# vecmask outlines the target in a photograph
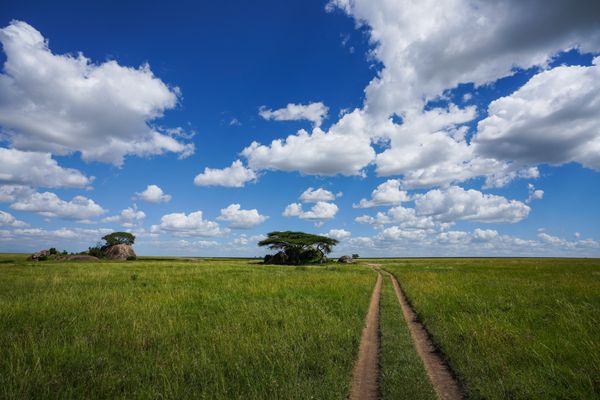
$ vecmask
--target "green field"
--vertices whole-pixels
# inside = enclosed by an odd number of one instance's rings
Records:
[[[600,399],[600,260],[567,259],[422,259],[418,260],[381,260],[383,267],[395,274],[423,322],[468,390],[468,397],[474,399]]]
[[[353,265],[302,266],[264,266],[253,260],[160,258],[142,258],[137,261],[88,263],[66,262],[26,262],[23,255],[0,255],[0,398],[124,398],[345,399],[376,274],[366,264],[377,263],[396,276],[419,315],[468,393],[470,399],[600,399],[600,260],[532,259],[403,259],[369,260]],[[436,397],[415,351],[391,285],[386,276],[381,297],[380,391],[382,399],[432,399]]]
[[[0,265],[0,398],[147,398],[332,399],[345,397],[375,276],[373,272],[360,267],[328,269],[322,268],[261,266],[245,261],[182,261],[161,260],[112,263],[11,263],[6,255]]]

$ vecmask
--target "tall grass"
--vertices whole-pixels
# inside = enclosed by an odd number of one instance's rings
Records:
[[[371,271],[353,267],[333,268],[260,266],[237,260],[184,261],[160,260],[112,263],[26,263],[6,255],[0,267],[0,398],[105,398],[318,399],[344,398],[347,394],[350,376],[375,276]]]
[[[600,398],[600,260],[566,259],[432,259],[428,260],[381,260],[385,268],[395,274],[417,312],[437,343],[448,357],[451,366],[461,376],[472,399],[589,399]]]

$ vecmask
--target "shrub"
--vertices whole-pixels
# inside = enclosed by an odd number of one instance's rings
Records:
[[[358,259],[359,258],[359,254],[352,254],[352,258],[354,259]]]
[[[48,249],[48,253],[51,255],[57,255],[58,253],[56,249],[56,248],[53,247]]]
[[[104,254],[102,248],[103,247],[97,246],[93,247],[89,247],[87,254],[98,258],[103,258],[104,256]]]
[[[137,257],[132,255],[130,256],[128,256],[126,260],[129,261],[133,261],[137,259]]]

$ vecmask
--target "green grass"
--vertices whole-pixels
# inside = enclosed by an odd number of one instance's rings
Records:
[[[283,267],[258,265],[246,260],[154,260],[127,262],[76,263],[24,262],[21,255],[1,255],[0,260],[0,398],[129,398],[292,399],[344,399],[348,393],[350,376],[375,278],[373,272],[360,267]]]
[[[380,305],[380,321],[381,339],[380,362],[380,378],[381,396],[383,400],[436,400],[435,393],[427,376],[422,363],[416,351],[409,331],[404,319],[400,306],[389,277],[384,274],[384,280]]]
[[[460,375],[471,399],[589,399],[600,398],[600,260],[570,259],[442,259],[400,260],[379,260],[385,269],[395,274],[417,312],[439,346],[447,356],[452,368]]]

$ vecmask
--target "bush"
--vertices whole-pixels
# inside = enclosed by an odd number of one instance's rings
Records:
[[[359,258],[359,254],[352,254],[352,258],[354,259],[358,259]]]
[[[53,248],[48,249],[48,253],[51,255],[57,255],[58,253],[56,249],[57,248],[51,247]]]
[[[126,260],[129,261],[133,261],[137,259],[137,257],[132,255],[133,256],[128,256]]]
[[[89,247],[87,254],[98,258],[103,258],[104,256],[104,254],[102,248],[103,247],[97,246],[93,247]]]

